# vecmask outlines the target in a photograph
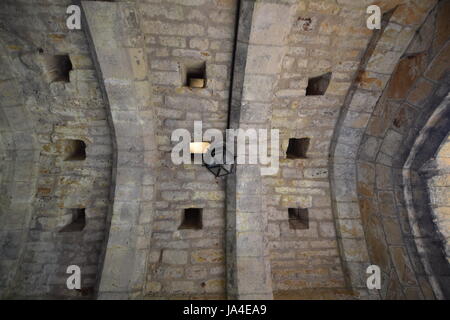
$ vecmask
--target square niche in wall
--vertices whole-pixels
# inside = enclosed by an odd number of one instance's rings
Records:
[[[289,159],[306,159],[307,157],[307,153],[310,143],[310,139],[308,138],[290,138],[289,141],[288,147],[286,153],[286,157]]]
[[[72,64],[69,55],[45,55],[43,60],[44,64],[45,74],[49,82],[66,82],[66,83],[70,82],[70,72],[72,69]]]
[[[308,209],[302,208],[289,208],[288,211],[289,225],[290,229],[302,230],[310,228],[309,227],[309,214]]]
[[[73,140],[69,139],[71,140],[63,140],[63,143],[64,161],[82,161],[86,159],[86,145],[84,141],[80,140]]]
[[[329,72],[324,74],[317,77],[309,78],[308,83],[308,85],[306,89],[306,96],[316,96],[325,95],[329,85],[332,73],[330,72]]]
[[[182,82],[185,87],[194,88],[205,88],[207,80],[206,77],[206,61],[192,61],[184,63],[182,70]]]
[[[182,222],[178,229],[180,230],[185,229],[189,229],[198,230],[202,229],[203,225],[202,220],[202,213],[203,209],[199,208],[188,208],[184,210]]]
[[[86,221],[85,208],[77,208],[73,209],[69,209],[72,215],[72,217],[71,222],[60,230],[60,232],[79,232],[83,230],[86,224]]]

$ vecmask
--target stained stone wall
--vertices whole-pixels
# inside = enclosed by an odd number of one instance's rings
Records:
[[[83,10],[86,21],[86,32],[88,36],[97,71],[100,76],[102,91],[108,104],[108,112],[110,123],[114,130],[115,140],[115,150],[112,192],[113,192],[111,222],[107,243],[105,247],[105,256],[98,296],[99,299],[117,299],[142,298],[144,293],[151,232],[151,222],[154,210],[155,176],[158,158],[155,139],[154,112],[150,104],[151,86],[148,78],[143,36],[141,30],[141,17],[134,3],[113,4],[109,3],[82,2]]]
[[[202,166],[197,164],[174,165],[171,159],[171,151],[176,142],[170,142],[172,131],[179,128],[188,129],[194,139],[193,129],[194,121],[202,121],[204,130],[211,128],[223,130],[227,127],[229,90],[234,38],[234,31],[237,1],[214,1],[194,0],[182,1],[171,0],[167,1],[143,1],[139,5],[148,61],[149,77],[152,84],[152,106],[156,114],[156,134],[157,148],[160,159],[158,163],[155,194],[155,205],[146,289],[146,295],[150,297],[194,297],[225,298],[225,184],[223,179],[217,179]],[[206,66],[206,88],[189,88],[186,84],[184,75],[188,66],[204,62]],[[199,230],[179,230],[185,208],[202,208],[203,229]]]
[[[384,12],[393,9],[385,19],[384,28],[373,37],[359,68],[358,76],[348,95],[339,121],[343,125],[338,127],[334,137],[332,173],[334,207],[338,229],[346,273],[354,288],[365,288],[364,271],[369,263],[377,264],[389,275],[384,276],[384,287],[380,293],[382,298],[400,298],[429,297],[429,283],[421,279],[422,293],[418,289],[416,280],[407,281],[408,277],[415,277],[414,271],[421,275],[420,263],[412,268],[410,259],[417,259],[412,246],[407,246],[404,242],[409,236],[395,231],[400,231],[399,217],[393,212],[397,209],[394,198],[394,188],[391,168],[398,165],[400,177],[405,157],[401,160],[401,152],[408,154],[410,147],[407,142],[401,150],[403,135],[414,141],[414,134],[407,135],[401,128],[409,133],[414,132],[422,125],[407,122],[408,116],[396,118],[399,114],[411,110],[402,102],[423,69],[415,68],[409,72],[402,70],[402,62],[397,66],[397,58],[405,57],[405,61],[414,61],[411,52],[417,43],[430,38],[417,35],[409,47],[414,34],[437,2],[430,2],[412,2],[396,7],[391,3],[385,3],[392,6],[383,6]],[[387,107],[386,100],[388,96],[400,103],[398,107]],[[370,131],[377,127],[381,129],[379,135],[371,136]],[[409,7],[414,14],[404,15],[404,9]],[[427,65],[435,53],[429,53]],[[353,166],[353,160],[358,157],[357,166]],[[391,77],[390,84],[385,90],[386,83]],[[389,110],[396,115],[392,116],[384,110]],[[415,52],[426,51],[427,46]],[[399,281],[395,270],[401,273]],[[402,187],[398,184],[397,196]],[[385,218],[382,225],[381,217],[384,213]],[[384,239],[384,231],[389,240]],[[359,201],[359,205],[355,206],[355,201]],[[394,263],[390,264],[391,256]],[[422,28],[428,28],[426,23]],[[395,165],[394,158],[398,161]]]
[[[449,31],[444,22],[447,18],[449,1],[441,1],[430,14],[399,63],[385,92],[376,106],[365,133],[360,151],[360,157],[358,168],[360,203],[364,209],[362,213],[366,224],[366,236],[378,242],[369,244],[369,252],[376,256],[389,280],[385,289],[381,293],[383,298],[432,298],[426,274],[430,271],[423,271],[415,246],[412,240],[411,231],[416,225],[406,215],[404,196],[408,196],[402,189],[401,169],[417,135],[432,111],[438,106],[448,90],[445,78],[445,62],[448,49]],[[420,35],[425,28],[429,31],[426,38]],[[438,137],[429,137],[428,147],[433,145],[432,141]],[[381,224],[387,240],[382,239]],[[372,214],[378,210],[378,217]],[[431,232],[428,236],[432,237],[435,232]],[[429,36],[432,29],[434,36]],[[427,153],[423,150],[423,156]],[[426,221],[422,220],[424,226]],[[423,210],[423,214],[428,210]]]
[[[357,153],[357,167],[353,168],[344,161],[339,165],[334,165],[334,177],[341,176],[343,186],[347,180],[346,188],[341,188],[336,183],[337,215],[346,214],[347,208],[356,198],[359,202],[359,212],[352,209],[352,219],[357,218],[360,211],[363,225],[357,227],[365,235],[368,251],[368,255],[359,249],[354,261],[363,264],[369,261],[380,266],[384,274],[383,288],[380,293],[383,299],[426,298],[434,297],[417,251],[410,229],[412,221],[408,219],[405,208],[402,169],[417,135],[432,111],[438,104],[446,89],[437,90],[434,100],[430,98],[438,86],[445,71],[442,60],[445,55],[445,39],[448,35],[447,27],[441,21],[445,20],[443,7],[447,5],[447,1],[441,1],[435,9],[431,11],[421,28],[405,52],[399,51],[400,47],[392,47],[389,40],[391,32],[411,34],[423,17],[407,20],[399,16],[399,8],[396,9],[375,45],[367,64],[366,70],[379,73],[371,75],[372,81],[367,81],[367,72],[362,73],[355,93],[350,103],[350,110],[347,114],[334,153],[347,160],[353,158],[352,153]],[[386,60],[389,55],[397,55],[401,58],[385,90],[381,93],[378,88],[395,67]],[[357,285],[359,271],[356,263],[347,264],[352,281]],[[354,187],[350,181],[352,176],[356,177],[357,183]],[[339,225],[341,233],[345,230],[345,225]],[[422,36],[426,29],[427,37]],[[384,50],[383,56],[377,53]],[[429,36],[430,32],[434,32],[434,36]],[[353,117],[351,109],[356,111]],[[363,114],[371,111],[371,115]],[[357,225],[359,220],[353,220]]]
[[[282,61],[282,67],[274,91],[273,108],[271,116],[271,128],[280,130],[281,149],[280,160],[280,170],[277,175],[264,177],[264,187],[267,199],[272,273],[274,292],[281,297],[287,294],[292,297],[303,297],[308,294],[312,297],[324,297],[328,294],[350,294],[346,289],[331,208],[330,184],[328,178],[328,156],[333,129],[346,93],[354,76],[360,59],[369,39],[371,33],[365,26],[364,4],[360,3],[347,4],[311,1],[300,1],[295,12],[295,18],[287,39],[287,49]],[[307,208],[309,215],[309,228],[305,230],[294,230],[289,227],[288,208]],[[331,71],[331,82],[324,95],[305,96],[309,78],[320,76]],[[310,144],[305,159],[288,159],[286,153],[290,138],[310,138]]]
[[[2,131],[2,136],[7,145],[6,149],[15,161],[14,171],[7,171],[3,181],[8,183],[7,192],[2,194],[13,200],[8,208],[2,205],[2,226],[10,230],[1,237],[2,249],[2,277],[7,274],[11,281],[1,284],[3,297],[92,297],[98,279],[100,252],[105,237],[106,219],[109,203],[112,151],[111,139],[103,101],[83,31],[68,31],[65,25],[66,8],[72,1],[60,1],[56,2],[2,1],[0,13],[2,22],[0,36],[2,44],[2,71],[10,67],[10,72],[2,72],[2,113],[2,123],[9,125],[10,131]],[[68,82],[50,82],[44,57],[52,55],[68,55],[72,65]],[[63,147],[63,140],[76,139],[84,141],[86,145],[86,161],[64,161],[67,152]],[[85,208],[86,225],[83,231],[63,233],[59,231],[72,220],[71,211],[75,208]],[[73,264],[81,266],[83,291],[70,291],[66,289],[67,267]],[[14,229],[10,224],[14,221],[18,224],[21,218],[21,228]],[[21,147],[26,141],[31,147]],[[23,132],[19,141],[19,131]],[[33,203],[30,208],[25,203]],[[18,202],[13,198],[22,198]]]
[[[381,31],[366,29],[368,0],[179,0],[83,1],[83,31],[68,31],[65,23],[68,0],[2,0],[0,10],[0,298],[38,298],[253,299],[441,299],[449,296],[448,231],[448,172],[447,153],[449,72],[449,0],[377,0],[384,14]],[[202,166],[194,164],[173,165],[171,131],[185,127],[192,135],[195,120],[203,120],[203,129],[250,128],[280,129],[280,167],[276,175],[262,176],[262,165],[238,165],[233,176],[218,180]],[[55,81],[48,61],[55,55],[68,55],[72,65],[67,81]],[[290,138],[310,138],[306,159],[288,159],[286,152]],[[309,229],[293,230],[289,224],[288,208],[308,209]],[[190,67],[205,65],[206,88],[188,88],[185,77]],[[66,267],[72,264],[81,266],[83,291],[66,290]],[[67,140],[85,141],[86,160],[65,162]],[[179,229],[187,208],[202,208],[202,229]],[[366,290],[366,269],[372,263],[382,267],[382,290]],[[86,209],[86,226],[82,232],[60,232],[72,220],[72,209]],[[330,73],[330,82],[323,95],[309,95],[308,80]]]

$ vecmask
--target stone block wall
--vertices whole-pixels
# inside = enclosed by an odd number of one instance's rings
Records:
[[[193,139],[193,121],[203,121],[203,130],[210,128],[223,130],[227,127],[228,113],[228,103],[237,1],[211,1],[199,0],[177,1],[154,1],[146,0],[139,4],[148,60],[149,77],[152,84],[152,104],[156,114],[156,131],[157,149],[160,156],[155,193],[155,213],[153,217],[153,223],[146,292],[148,297],[186,297],[225,298],[225,184],[223,179],[217,179],[204,167],[198,164],[188,164],[177,166],[172,163],[170,152],[175,143],[171,141],[172,130],[184,128],[190,131]],[[206,63],[206,88],[189,88],[186,84],[185,71],[191,64]],[[184,210],[188,208],[202,208],[203,229],[199,230],[178,230],[183,218]]]
[[[243,134],[257,129],[270,130],[266,136],[259,131],[258,141],[245,141],[247,162],[254,156],[258,156],[255,149],[268,142],[267,151],[272,154],[276,151],[270,149],[273,144],[269,122],[272,112],[273,92],[283,57],[286,51],[286,43],[296,6],[272,1],[246,1],[241,3],[239,15],[239,25],[236,46],[236,53],[234,69],[232,100],[230,114],[230,127],[242,129]],[[237,164],[235,175],[227,180],[227,255],[228,297],[238,299],[273,299],[273,292],[269,244],[267,232],[267,200],[269,196],[263,188],[263,175],[269,171],[273,174],[278,172],[278,158],[270,170],[263,164],[261,154],[257,163]]]
[[[409,236],[403,227],[408,225],[407,220],[400,221],[402,215],[396,211],[402,200],[401,169],[410,150],[418,129],[423,126],[423,122],[412,123],[419,117],[424,121],[430,116],[425,111],[424,116],[411,115],[412,105],[405,102],[407,95],[412,88],[423,90],[422,86],[411,87],[437,52],[431,50],[426,52],[431,44],[420,49],[415,48],[418,44],[423,45],[424,39],[431,38],[418,35],[414,36],[414,31],[421,26],[422,30],[426,30],[428,23],[421,25],[423,21],[432,19],[436,1],[420,2],[410,1],[396,6],[388,2],[382,9],[390,14],[385,16],[382,30],[374,37],[362,61],[358,75],[350,91],[339,120],[343,125],[336,128],[340,134],[334,138],[335,142],[332,149],[334,156],[331,168],[338,232],[342,238],[342,255],[347,274],[354,288],[365,288],[364,271],[370,262],[379,265],[384,273],[383,288],[380,293],[383,299],[433,297],[427,279],[415,280],[416,275],[423,275],[420,262],[412,244],[407,244]],[[414,68],[405,71],[401,61],[397,66],[397,60],[403,58],[410,63],[416,63]],[[349,226],[344,223],[347,219],[359,233],[349,233]],[[404,8],[409,8],[414,14],[404,15]],[[420,55],[428,57],[424,66]],[[374,133],[374,128],[382,128],[380,132]],[[388,107],[386,101],[390,99],[392,105]],[[385,214],[382,225],[381,218]],[[367,244],[367,252],[363,244]],[[354,205],[358,199],[359,205]]]
[[[151,88],[147,73],[147,65],[144,53],[144,40],[140,27],[141,19],[134,3],[82,2],[83,10],[87,25],[86,29],[97,72],[101,77],[101,87],[108,104],[108,117],[114,132],[115,152],[112,190],[113,196],[109,235],[105,248],[105,255],[98,297],[100,299],[117,299],[142,298],[144,290],[151,233],[151,221],[153,216],[155,183],[158,156],[156,152],[154,113],[150,104]]]
[[[85,298],[92,297],[98,280],[100,253],[105,237],[111,179],[112,151],[111,135],[107,121],[107,115],[94,68],[83,31],[69,31],[66,26],[66,10],[71,1],[50,2],[2,1],[1,20],[8,27],[0,31],[2,41],[7,49],[3,53],[8,55],[13,63],[14,76],[18,78],[15,99],[23,98],[23,108],[30,116],[32,125],[27,129],[36,140],[37,156],[35,174],[24,167],[14,174],[23,177],[22,194],[29,193],[33,200],[28,227],[16,241],[22,242],[17,271],[13,278],[12,285],[5,291],[8,297],[70,297]],[[51,81],[45,57],[68,54],[72,67],[68,81]],[[68,140],[82,140],[86,146],[86,159],[82,161],[64,161],[67,154],[63,142]],[[83,291],[71,291],[66,288],[67,267],[74,264],[81,267]],[[85,208],[86,224],[83,230],[78,232],[59,232],[72,221],[71,210]],[[21,121],[18,113],[13,117],[16,123],[8,119],[10,126],[17,126]],[[16,245],[12,241],[4,245],[11,251]],[[23,160],[33,158],[24,154],[17,154]],[[2,215],[12,215],[13,211],[5,211]],[[18,215],[27,208],[19,208]],[[13,152],[20,152],[20,147]]]
[[[399,62],[385,91],[378,102],[370,119],[360,146],[358,166],[358,189],[361,211],[368,241],[369,252],[385,273],[385,285],[381,293],[382,297],[391,299],[414,298],[434,298],[429,285],[428,271],[424,271],[413,239],[416,235],[415,230],[417,221],[408,216],[404,196],[409,197],[403,189],[402,168],[411,149],[412,145],[424,123],[439,104],[445,92],[444,77],[445,67],[441,64],[446,53],[446,41],[442,39],[443,33],[449,35],[442,22],[445,18],[449,1],[442,1],[431,12]],[[423,205],[420,205],[421,224],[425,225],[427,211]],[[439,139],[436,133],[434,137],[429,136],[428,148],[432,147],[434,139]],[[425,156],[425,151],[418,159]],[[428,35],[423,38],[424,31]]]
[[[268,217],[268,230],[274,292],[282,295],[284,291],[304,291],[317,292],[316,297],[324,297],[326,293],[346,288],[342,268],[331,204],[328,163],[330,144],[339,111],[352,80],[355,76],[359,61],[367,45],[371,32],[365,28],[365,18],[363,4],[354,3],[350,5],[336,4],[314,1],[299,1],[293,23],[287,39],[287,48],[275,88],[271,120],[272,129],[280,129],[280,169],[277,175],[264,177],[264,187],[267,197]],[[309,228],[304,230],[296,230],[289,228],[288,208],[308,208],[309,220]],[[309,138],[310,142],[305,159],[289,159],[286,155],[290,138]],[[330,83],[323,95],[306,95],[309,79],[331,72]]]
[[[0,294],[5,297],[92,298],[99,286],[99,298],[197,299],[248,298],[342,298],[429,299],[445,297],[449,274],[442,266],[442,241],[437,245],[429,202],[430,198],[439,230],[446,237],[448,200],[442,191],[448,185],[445,167],[429,179],[426,163],[442,140],[447,127],[437,120],[449,89],[448,68],[449,53],[448,0],[420,0],[378,1],[385,15],[382,30],[373,32],[366,28],[366,7],[372,1],[326,0],[182,0],[84,1],[83,31],[67,31],[65,10],[71,1],[42,0],[32,4],[25,0],[4,0],[0,5],[0,255]],[[200,164],[173,165],[171,133],[183,127],[193,135],[194,121],[203,121],[203,128],[271,128],[280,130],[280,170],[273,176],[260,176],[261,165],[239,166],[230,179],[217,179]],[[383,290],[367,292],[365,267],[373,263],[381,266]],[[292,159],[286,156],[290,138],[310,138],[305,159]],[[81,266],[83,291],[66,290],[66,267],[72,264]],[[202,229],[180,229],[185,209],[202,209]],[[287,209],[308,209],[308,229],[292,229]],[[87,226],[80,232],[60,232],[71,222],[73,210],[85,209]],[[86,160],[65,161],[73,139],[86,143]],[[189,88],[186,73],[204,66],[206,88]],[[66,79],[53,69],[56,55],[67,55],[73,66]],[[314,92],[313,78],[330,77],[323,93]],[[428,145],[422,142],[437,133]],[[427,230],[432,236],[420,237]]]

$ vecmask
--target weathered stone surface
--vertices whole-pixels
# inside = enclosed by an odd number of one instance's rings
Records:
[[[202,250],[194,251],[191,256],[191,262],[194,263],[213,263],[222,262],[224,258],[223,253],[221,250],[214,250],[211,249],[207,250]]]
[[[408,96],[407,101],[412,104],[420,107],[424,103],[426,99],[431,93],[434,88],[433,84],[428,81],[424,79],[420,79],[416,84],[415,88],[413,88],[410,92]]]
[[[425,74],[426,77],[432,80],[437,81],[441,78],[446,71],[448,71],[448,62],[450,58],[450,44],[447,44],[439,53],[435,59],[435,60],[431,67],[429,67]]]
[[[186,251],[185,251],[184,251],[165,250],[164,252],[163,250],[162,261],[163,263],[172,264],[183,265],[187,263],[188,256]]]
[[[292,22],[292,12],[289,5],[259,2],[255,4],[251,26],[250,43],[258,44],[277,45],[284,45],[288,32]]]
[[[364,236],[363,229],[363,228],[360,221],[356,219],[341,219],[338,221],[342,238],[357,238],[362,237]]]
[[[413,271],[409,263],[409,259],[407,258],[405,249],[401,247],[396,247],[392,249],[393,254],[392,255],[393,263],[398,273],[400,282],[403,284],[412,286],[417,284],[416,280],[414,276]]]
[[[389,90],[388,97],[394,99],[404,99],[409,91],[416,80],[422,73],[426,65],[426,54],[421,53],[423,54],[419,54],[403,58],[399,63],[396,70],[393,75],[391,81],[389,85]]]
[[[343,239],[342,241],[343,247],[346,257],[348,261],[357,262],[366,261],[368,258],[366,249],[362,240],[347,239]]]
[[[435,222],[424,220],[428,200],[433,201],[439,233],[447,237],[449,200],[445,190],[449,180],[443,172],[431,179],[428,188],[416,172],[411,172],[412,194],[408,193],[407,175],[408,155],[420,141],[416,137],[448,89],[446,48],[442,49],[448,37],[447,1],[440,1],[418,33],[418,29],[437,0],[379,1],[383,13],[394,8],[393,15],[379,36],[365,27],[367,1],[242,1],[236,22],[237,0],[179,0],[131,2],[89,2],[83,27],[95,40],[89,44],[83,32],[66,31],[47,21],[59,21],[65,10],[53,0],[28,7],[19,2],[2,7],[0,41],[0,243],[0,287],[16,278],[18,295],[40,297],[42,292],[59,297],[78,298],[81,292],[66,292],[64,266],[79,262],[83,271],[83,289],[100,286],[99,298],[204,299],[228,298],[263,299],[283,296],[309,298],[436,298],[423,270],[428,252],[427,244],[414,243],[419,229]],[[194,121],[203,120],[203,128],[272,128],[280,131],[279,170],[270,176],[261,176],[261,165],[238,165],[234,174],[217,180],[203,166],[192,164],[176,165],[171,161],[172,131],[184,128],[193,133]],[[67,82],[51,80],[51,69],[41,57],[67,53],[73,63]],[[64,139],[80,139],[86,143],[86,161],[64,161]],[[382,269],[382,290],[377,294],[366,291],[367,265],[378,264]],[[57,232],[72,220],[72,209],[86,208],[86,228],[80,233]],[[290,138],[310,138],[305,157],[296,160],[286,157]],[[310,79],[330,72],[331,80],[323,95],[311,95]],[[294,229],[288,209],[307,209],[308,229]],[[192,229],[180,228],[190,209],[199,208],[201,216]],[[433,132],[426,147],[432,149],[444,125],[438,130],[431,125],[422,131]],[[440,157],[435,163],[443,168],[450,166],[449,158]],[[105,252],[103,275],[98,274],[100,252]],[[409,198],[416,206],[421,223],[415,222]],[[420,163],[427,152],[421,151],[413,158]],[[189,86],[193,79],[200,79],[201,85]],[[419,198],[426,187],[430,197]],[[350,284],[355,295],[342,289]],[[239,22],[237,41],[234,26]],[[105,234],[110,234],[103,248]]]
[[[246,66],[246,72],[252,73],[267,74],[273,74],[279,71],[281,67],[281,63],[284,52],[283,48],[276,47],[272,46],[268,46],[250,45],[247,52],[249,59]]]
[[[450,9],[450,5],[448,1],[443,1],[437,9],[436,18],[436,36],[433,42],[433,46],[437,51],[447,41],[450,36],[450,14],[449,16]]]
[[[404,25],[413,24],[419,24],[425,17],[427,12],[436,4],[436,0],[427,0],[425,1],[415,1],[408,3],[403,3],[398,6],[395,11],[391,19],[394,21]]]

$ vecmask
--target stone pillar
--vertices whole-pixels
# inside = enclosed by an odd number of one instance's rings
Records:
[[[110,119],[115,135],[114,139],[115,153],[113,179],[113,201],[111,222],[98,295],[100,299],[115,298],[137,298],[142,297],[145,283],[151,232],[150,226],[153,208],[154,179],[156,151],[153,112],[150,107],[150,86],[147,76],[147,63],[145,58],[143,38],[140,30],[137,10],[134,3],[127,2],[119,3],[82,1],[86,24],[82,26],[87,30],[97,70],[110,111]]]
[[[230,118],[230,128],[235,129],[270,129],[271,105],[274,89],[286,49],[286,39],[292,24],[292,6],[260,1],[242,1],[239,14],[239,21],[236,45]],[[232,299],[273,299],[270,261],[266,235],[267,223],[267,215],[263,190],[260,164],[242,164],[236,166],[235,175],[228,178],[227,185],[227,256],[228,296]]]

